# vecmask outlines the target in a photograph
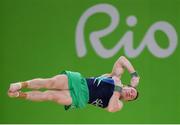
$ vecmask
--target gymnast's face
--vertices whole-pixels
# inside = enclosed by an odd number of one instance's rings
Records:
[[[123,86],[122,92],[122,96],[123,100],[127,101],[134,100],[136,98],[137,94],[137,90],[135,88],[127,86],[125,86],[124,88]]]

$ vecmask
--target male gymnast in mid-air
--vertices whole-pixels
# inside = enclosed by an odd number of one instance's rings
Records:
[[[43,79],[41,78],[34,79],[27,81],[15,83],[10,84],[9,91],[8,89],[8,94],[10,97],[21,98],[28,100],[35,101],[53,101],[59,104],[65,105],[65,109],[76,108],[82,108],[86,106],[86,104],[91,104],[105,109],[110,112],[116,112],[122,109],[123,105],[123,102],[135,100],[139,96],[136,88],[139,82],[140,77],[139,76],[130,62],[125,56],[121,56],[115,63],[111,72],[96,77],[84,78],[81,74],[77,72],[67,71],[63,71],[62,73],[50,78]],[[130,85],[123,85],[121,82],[121,77],[125,69],[127,69],[131,76]],[[24,88],[32,89],[32,91],[24,92],[20,90]],[[42,88],[48,89],[45,91],[37,91]]]

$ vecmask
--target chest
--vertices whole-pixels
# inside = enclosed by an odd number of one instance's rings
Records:
[[[114,80],[111,78],[89,78],[91,79],[87,79],[88,86],[89,90],[89,103],[96,106],[104,108],[107,107],[107,106],[112,95],[114,90]]]

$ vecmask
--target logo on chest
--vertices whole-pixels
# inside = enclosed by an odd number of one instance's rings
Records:
[[[103,103],[102,99],[97,99],[90,104],[94,105],[98,107],[103,107]]]

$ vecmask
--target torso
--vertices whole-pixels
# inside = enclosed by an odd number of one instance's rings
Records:
[[[108,105],[110,99],[114,91],[114,87],[116,83],[121,81],[116,77],[104,76],[99,76],[101,77],[96,77],[86,78],[87,84],[88,84],[89,94],[89,101],[88,103],[102,108],[106,108]]]

